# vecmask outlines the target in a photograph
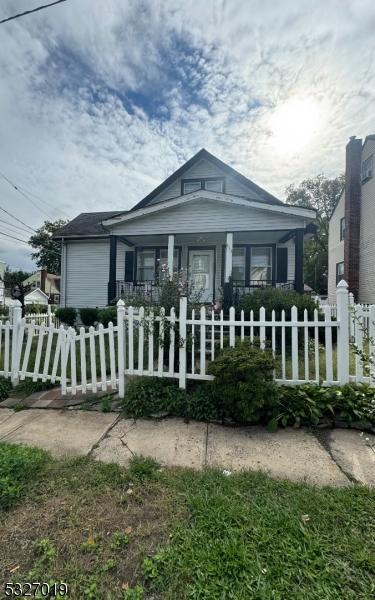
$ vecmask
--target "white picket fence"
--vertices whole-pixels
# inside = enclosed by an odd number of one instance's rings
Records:
[[[175,378],[184,389],[188,380],[209,380],[213,378],[207,371],[209,363],[214,360],[219,349],[228,346],[233,347],[239,342],[247,339],[263,348],[269,347],[276,360],[275,379],[282,384],[321,382],[325,385],[344,384],[350,381],[372,383],[372,379],[364,367],[363,361],[351,351],[351,341],[360,349],[374,355],[374,348],[365,346],[366,336],[375,337],[375,306],[351,305],[346,283],[340,281],[337,291],[337,302],[334,316],[329,305],[321,311],[315,310],[313,318],[309,318],[307,311],[299,318],[297,308],[293,307],[289,315],[282,311],[280,319],[276,319],[275,310],[268,315],[263,307],[256,316],[252,311],[247,316],[243,311],[237,316],[234,308],[229,309],[229,315],[209,313],[204,306],[188,313],[186,298],[181,298],[178,313],[173,307],[168,315],[162,309],[156,314],[144,308],[126,307],[121,299],[117,305],[117,325],[73,329],[57,328],[54,323],[40,324],[21,319],[21,308],[16,305],[12,308],[12,321],[0,325],[0,374],[11,378],[14,384],[27,377],[43,381],[60,382],[63,394],[74,394],[118,389],[120,397],[124,396],[127,376],[143,375]]]

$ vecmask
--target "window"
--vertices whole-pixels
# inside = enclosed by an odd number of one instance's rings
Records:
[[[137,279],[141,281],[155,281],[155,250],[143,250],[138,253],[137,260]]]
[[[187,181],[183,182],[183,194],[188,194],[201,189],[202,188],[202,184],[201,180],[196,180],[198,181]]]
[[[336,264],[336,286],[344,276],[344,262],[341,262]]]
[[[250,275],[250,283],[260,281],[272,281],[272,248],[268,247],[252,247],[251,250]]]
[[[362,164],[362,182],[364,182],[373,177],[373,155],[370,155]]]
[[[340,219],[340,241],[344,240],[345,232],[345,217],[344,217]]]
[[[158,263],[158,270],[161,276],[163,275],[162,270],[163,265],[166,265],[165,275],[168,271],[168,250],[166,249],[160,249],[160,260]],[[174,249],[173,267],[173,271],[175,274],[178,270],[179,251],[178,249]]]
[[[232,278],[234,282],[241,285],[245,285],[245,254],[246,248],[234,248],[232,256]]]
[[[217,192],[222,193],[223,191],[223,180],[219,179],[215,179],[213,180],[207,180],[204,182],[205,186],[204,186],[207,191]]]

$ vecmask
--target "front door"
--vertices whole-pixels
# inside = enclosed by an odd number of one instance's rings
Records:
[[[214,294],[214,249],[202,249],[198,250],[189,250],[189,282],[191,286],[192,292],[198,294],[200,302],[212,302]]]

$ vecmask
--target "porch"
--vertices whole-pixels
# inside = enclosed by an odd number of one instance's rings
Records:
[[[202,302],[210,303],[218,298],[225,282],[231,279],[237,294],[248,293],[256,289],[267,287],[275,287],[303,292],[303,250],[304,236],[309,232],[305,229],[271,231],[251,231],[163,234],[158,235],[110,236],[110,257],[108,291],[108,304],[118,297],[137,296],[145,299],[158,301],[159,285],[160,277],[180,272],[182,277],[186,279],[193,290],[200,293]]]

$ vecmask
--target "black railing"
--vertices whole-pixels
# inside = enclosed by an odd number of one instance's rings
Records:
[[[119,299],[120,297],[127,298],[135,298],[141,300],[145,300],[149,302],[157,302],[159,298],[160,293],[160,289],[155,281],[138,281],[132,282],[116,281],[116,295]]]

